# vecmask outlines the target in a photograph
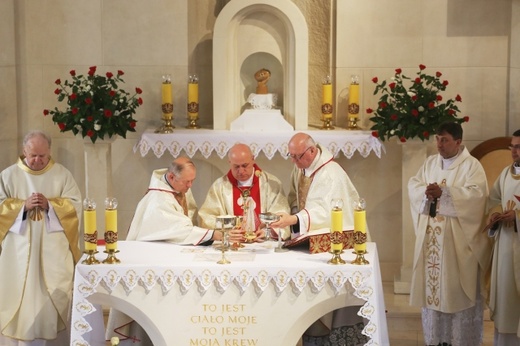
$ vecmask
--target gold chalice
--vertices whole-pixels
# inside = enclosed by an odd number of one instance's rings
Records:
[[[270,241],[273,229],[270,226],[270,224],[279,220],[280,216],[270,212],[259,213],[259,218],[261,222],[265,224],[264,234],[265,240],[266,241]]]
[[[225,255],[225,251],[229,250],[230,246],[229,241],[229,231],[235,226],[236,222],[236,216],[226,215],[224,216],[217,216],[215,226],[217,231],[222,232],[222,239],[220,247],[221,253],[222,254],[221,259],[216,263],[221,264],[227,264],[232,263],[226,259]]]

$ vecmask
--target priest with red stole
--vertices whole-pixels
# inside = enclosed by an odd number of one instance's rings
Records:
[[[260,225],[258,217],[259,213],[273,212],[289,212],[289,206],[280,180],[273,175],[262,170],[256,165],[252,151],[247,144],[237,143],[228,151],[228,161],[230,165],[230,169],[227,174],[217,179],[210,188],[204,202],[199,211],[200,223],[202,227],[215,228],[216,217],[222,215],[228,215],[243,216],[244,210],[244,203],[249,196],[254,200],[255,227],[257,232]],[[283,228],[282,233],[283,239],[289,238],[289,228]]]

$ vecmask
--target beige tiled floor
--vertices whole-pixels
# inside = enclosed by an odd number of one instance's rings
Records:
[[[420,314],[420,310],[409,306],[409,295],[399,295],[393,294],[393,283],[388,282],[383,284],[385,300],[385,304],[387,312],[387,322],[391,346],[397,345],[400,346],[423,346],[424,342],[423,338]],[[488,315],[486,310],[484,321],[484,339],[481,346],[493,346],[493,322],[489,320]]]

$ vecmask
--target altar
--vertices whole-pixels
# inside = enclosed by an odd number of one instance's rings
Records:
[[[122,241],[118,243],[120,264],[76,265],[71,330],[71,345],[90,345],[105,330],[96,330],[90,322],[89,315],[97,313],[100,305],[113,307],[134,318],[147,332],[155,346],[179,345],[235,345],[280,346],[295,345],[305,330],[316,320],[330,311],[347,306],[361,306],[358,314],[367,320],[363,333],[369,337],[368,345],[389,345],[382,286],[376,243],[367,243],[369,265],[327,265],[331,253],[311,254],[305,251],[275,252],[276,243],[272,242],[247,245],[238,252],[225,252],[230,264],[223,265],[215,263],[221,258],[221,253],[213,247],[180,246],[164,243]],[[341,257],[349,264],[356,256],[348,249]]]

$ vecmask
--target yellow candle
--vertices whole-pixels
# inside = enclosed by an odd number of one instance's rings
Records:
[[[361,233],[361,236],[364,237],[366,236],[366,211],[363,209],[355,209],[354,212],[354,232],[357,233],[357,232]],[[366,251],[366,241],[362,241],[364,242],[358,244],[356,240],[355,246],[355,250],[357,253],[357,251],[361,252]]]
[[[161,91],[162,89],[162,104],[172,104],[172,84],[169,82],[164,82],[163,81]]]
[[[116,209],[105,209],[105,232],[110,234],[111,231],[112,233],[112,238],[113,236],[117,237],[117,211]],[[106,249],[109,250],[116,250],[117,248],[117,238],[111,243],[107,242],[106,243]]]
[[[348,106],[348,117],[351,118],[357,118],[359,114],[359,85],[358,81],[357,76],[353,76],[352,81],[349,87]]]
[[[190,118],[198,118],[198,114],[199,94],[199,87],[197,82],[190,82],[188,85],[188,114]]]
[[[85,240],[85,251],[95,251],[97,248],[96,229],[96,209],[91,209],[89,210],[84,210],[84,233],[89,236],[85,237],[95,241],[94,243],[90,241]],[[94,240],[90,238],[95,237]]]
[[[333,239],[342,239],[343,225],[342,227],[343,218],[343,214],[342,210],[338,208],[334,208],[331,212],[331,251],[340,251],[343,249],[343,245],[342,241],[338,242]]]
[[[332,85],[330,81],[326,81],[326,82],[322,84],[322,113],[323,119],[331,119],[332,117],[333,106],[332,105]]]

